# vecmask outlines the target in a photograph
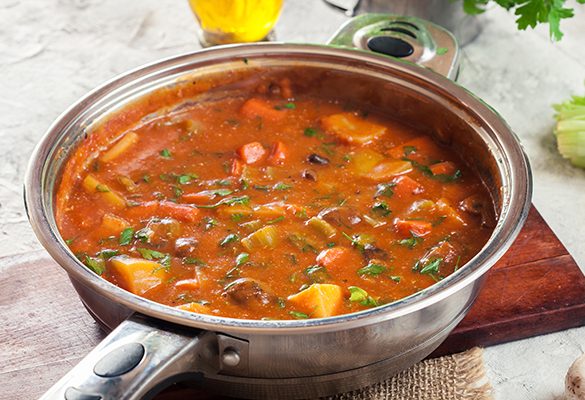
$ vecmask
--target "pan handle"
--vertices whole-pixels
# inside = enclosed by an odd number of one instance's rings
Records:
[[[201,379],[203,374],[196,372],[197,360],[200,356],[205,331],[178,326],[138,314],[134,314],[118,326],[93,350],[42,396],[40,400],[128,400],[149,399],[162,389],[180,378]]]
[[[456,80],[459,70],[460,49],[456,39],[448,30],[431,22],[415,17],[390,14],[377,14],[373,13],[360,15],[351,19],[340,28],[327,43],[331,45],[361,49],[411,62],[430,69],[451,79]]]

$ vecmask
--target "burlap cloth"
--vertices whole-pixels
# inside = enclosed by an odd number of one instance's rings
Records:
[[[483,359],[483,350],[479,348],[474,348],[465,352],[448,356],[423,361],[388,380],[357,391],[350,392],[327,398],[327,400],[492,400],[491,387],[485,374]]]

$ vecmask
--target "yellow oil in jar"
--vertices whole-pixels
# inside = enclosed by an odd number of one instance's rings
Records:
[[[211,45],[218,44],[259,41],[265,38],[274,26],[280,14],[283,0],[189,0],[190,5],[201,26],[204,41]]]

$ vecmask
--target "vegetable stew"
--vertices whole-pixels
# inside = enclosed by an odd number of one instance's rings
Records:
[[[416,293],[460,269],[486,244],[496,220],[489,193],[475,173],[450,149],[389,116],[328,99],[296,93],[294,81],[282,77],[232,97],[188,103],[147,116],[128,130],[107,122],[99,133],[116,139],[94,151],[88,151],[92,134],[82,142],[69,162],[70,173],[62,178],[56,200],[58,228],[73,252],[93,272],[136,295],[192,312],[246,319],[292,319],[317,318],[353,312],[385,304]]]

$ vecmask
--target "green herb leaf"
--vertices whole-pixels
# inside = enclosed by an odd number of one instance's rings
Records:
[[[172,157],[171,153],[168,149],[164,148],[166,149],[161,150],[159,154],[164,158],[166,158],[168,159]]]
[[[282,191],[291,189],[292,187],[291,185],[280,182],[273,186],[273,189],[276,190]]]
[[[236,258],[236,266],[238,266],[238,267],[244,264],[249,261],[250,255],[247,253],[240,253]]]
[[[377,276],[385,272],[386,272],[387,268],[383,265],[378,264],[370,262],[366,267],[360,268],[357,272],[358,275],[362,276],[364,275]]]
[[[275,224],[284,220],[285,218],[284,216],[280,216],[266,222],[266,224],[270,225]]]
[[[155,250],[144,248],[137,248],[137,250],[144,259],[149,260],[156,260],[163,259],[166,255],[166,254]]]
[[[89,268],[95,273],[98,275],[102,275],[104,273],[105,269],[105,263],[103,259],[102,258],[98,258],[90,257],[86,255],[85,257],[84,264]]]
[[[422,268],[420,271],[421,274],[435,274],[439,272],[440,267],[443,260],[442,258],[438,258],[428,262],[426,265],[422,266]]]
[[[391,276],[393,275],[389,276],[390,279],[395,282],[399,283],[401,281],[401,277],[399,276]]]
[[[122,245],[129,245],[132,240],[134,233],[134,229],[132,228],[125,228],[121,233],[119,239],[119,244]]]
[[[249,203],[249,196],[244,196],[228,198],[223,199],[216,203],[212,205],[196,205],[197,208],[212,209],[216,208],[222,205],[236,205],[234,204],[248,205]],[[218,189],[221,190],[227,190],[225,189]]]
[[[310,316],[306,314],[301,312],[295,311],[289,311],[289,314],[295,318],[298,319],[308,319],[309,317]]]
[[[228,234],[225,238],[220,241],[219,245],[222,247],[226,246],[228,244],[236,241],[240,239],[239,238],[237,234],[235,234],[231,233],[233,234]]]
[[[352,302],[357,302],[364,306],[374,307],[378,305],[377,301],[373,298],[364,290],[356,286],[349,286],[348,289],[350,293],[350,298],[348,299]]]
[[[393,196],[394,192],[393,188],[397,185],[393,182],[389,183],[385,183],[379,184],[377,185],[377,189],[375,195],[375,197],[380,197],[384,196],[389,198]]]
[[[184,175],[179,175],[177,178],[177,182],[182,185],[185,185],[191,183],[193,180],[198,179],[198,175],[196,174],[182,174]]]
[[[293,103],[291,102],[284,104],[284,108],[289,109],[295,109],[296,107],[297,106]]]
[[[202,266],[206,265],[206,263],[200,259],[191,257],[186,257],[182,259],[182,262],[185,264],[195,265]]]
[[[304,135],[308,137],[313,137],[317,136],[318,132],[316,129],[312,128],[306,128],[304,131]]]
[[[376,202],[372,208],[371,208],[373,213],[380,216],[385,217],[391,214],[391,211],[387,203],[383,201],[378,201],[380,202]]]
[[[411,232],[411,237],[407,239],[402,239],[397,243],[401,245],[409,248],[412,249],[419,243],[423,241],[423,238],[420,237]]]
[[[439,55],[444,55],[448,52],[448,48],[444,47],[440,47],[436,49],[436,54]]]
[[[103,249],[97,254],[105,260],[107,260],[119,254],[119,252],[118,250],[110,249]]]

